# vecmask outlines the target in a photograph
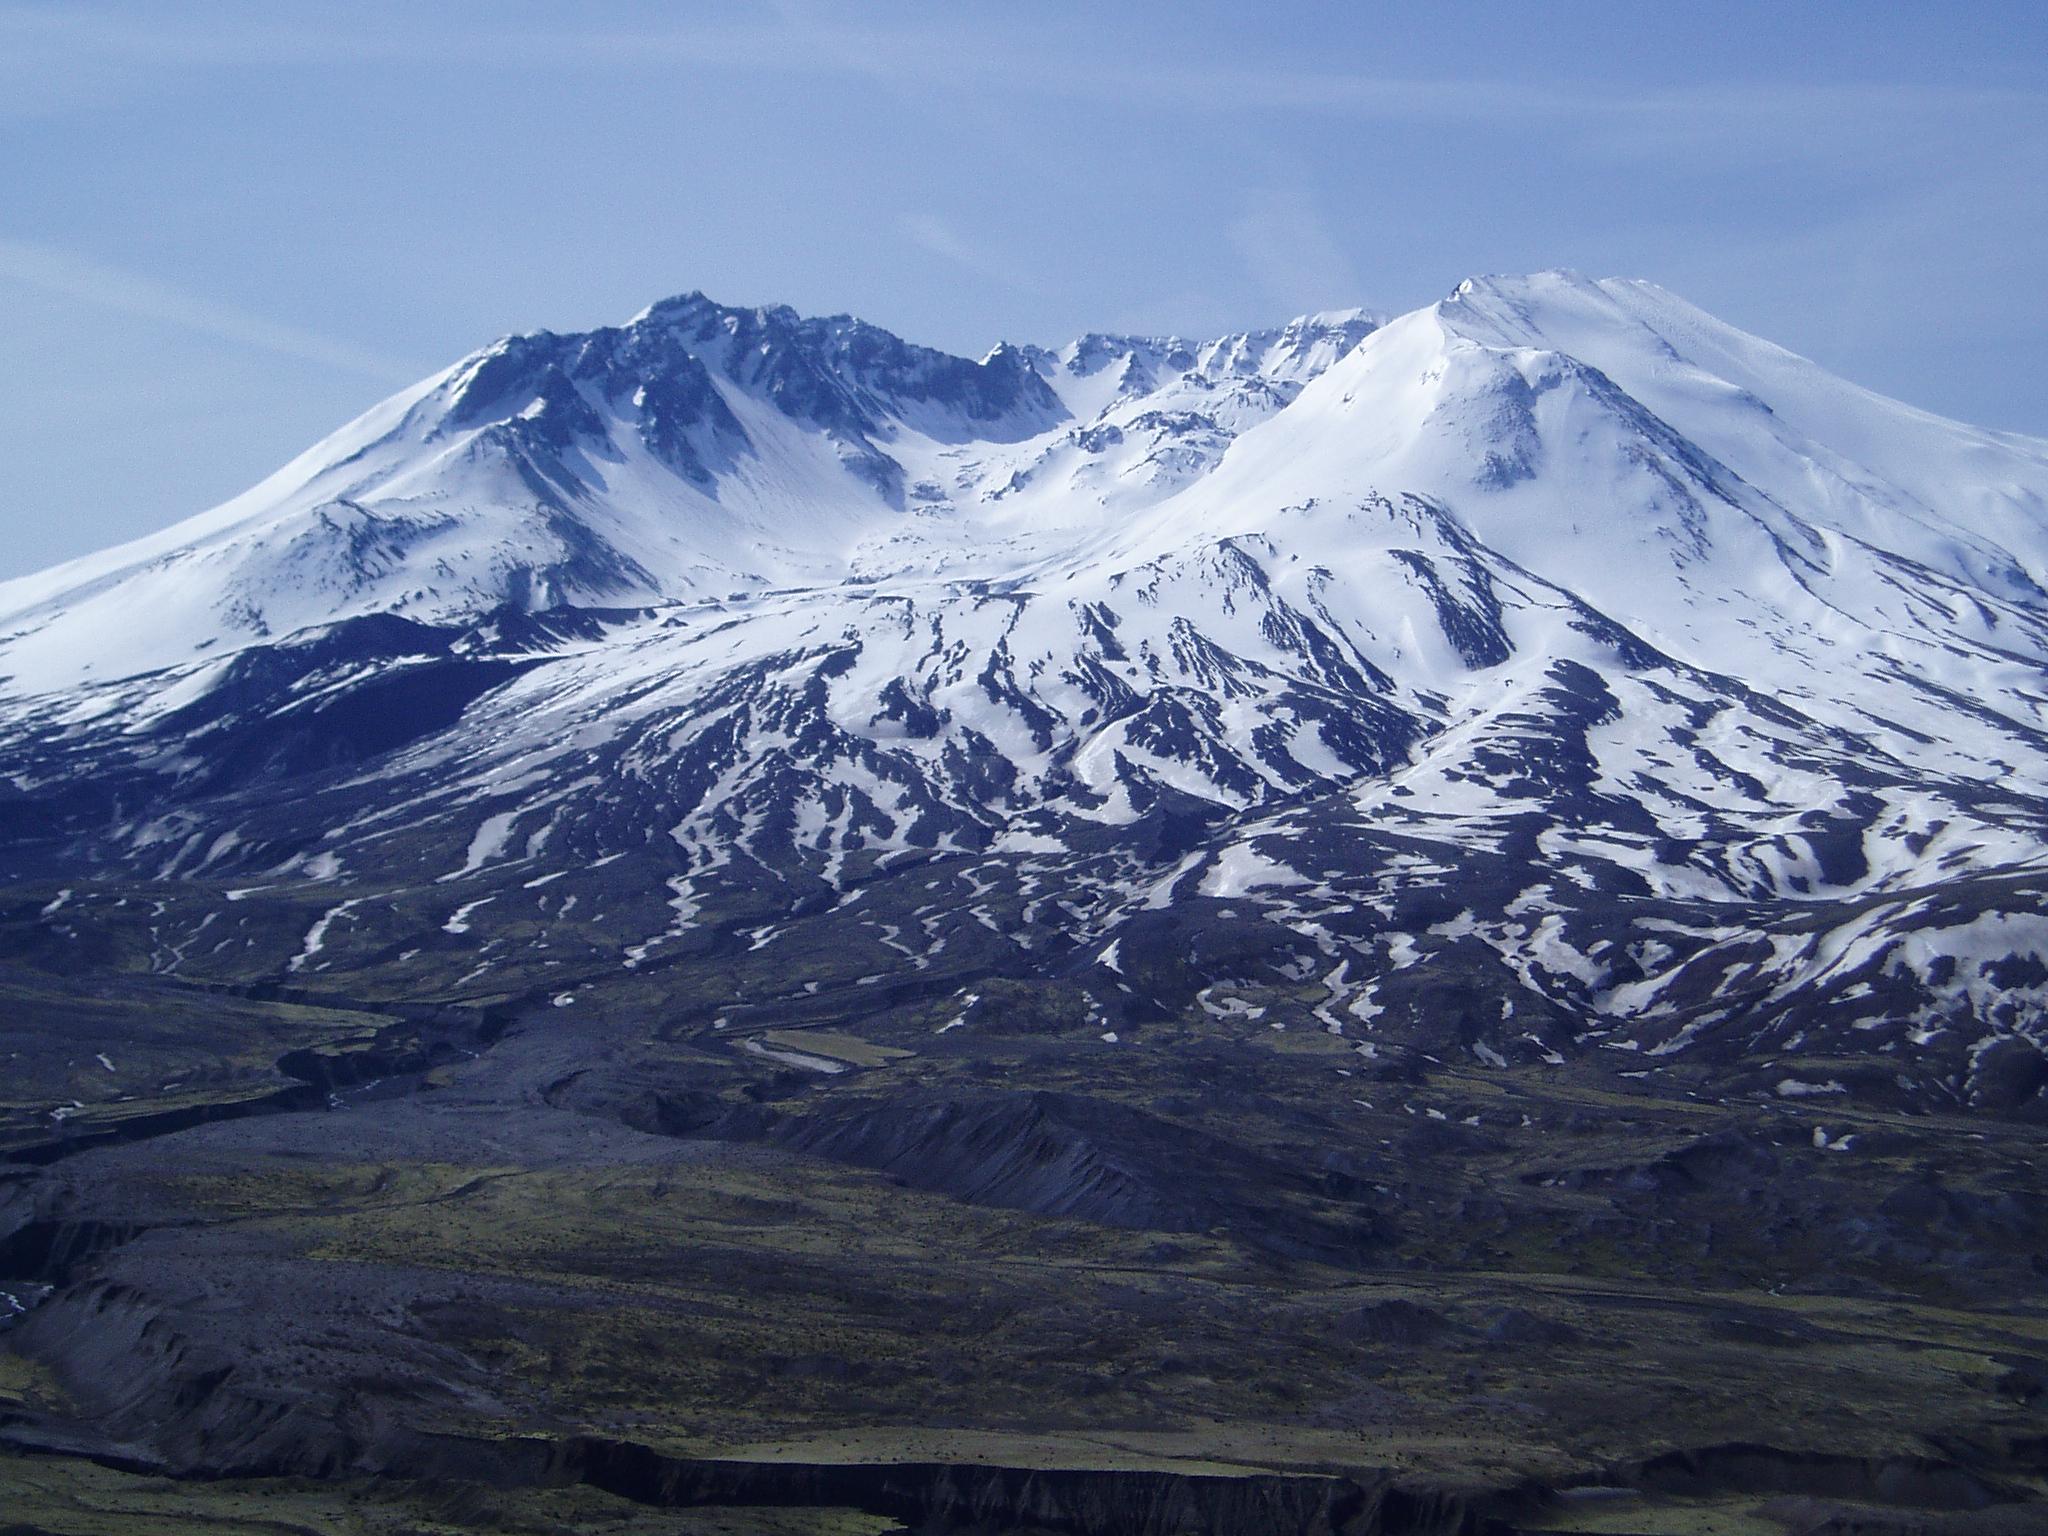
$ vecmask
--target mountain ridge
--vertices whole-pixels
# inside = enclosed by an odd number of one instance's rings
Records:
[[[1053,479],[1060,499],[1095,504],[1155,505],[1206,475],[1248,430],[1295,403],[1292,397],[1204,402],[1207,412],[1189,410],[1185,391],[1160,390],[1162,358],[1182,365],[1179,380],[1234,379],[1304,387],[1366,339],[1391,323],[1361,310],[1300,317],[1285,326],[1198,343],[1092,334],[1055,352],[998,345],[979,363],[903,343],[848,316],[804,320],[784,305],[738,310],[690,293],[649,306],[625,326],[560,336],[545,331],[507,337],[378,405],[242,497],[157,535],[0,585],[0,621],[18,634],[26,617],[90,597],[95,587],[122,580],[277,508],[305,501],[308,484],[333,481],[413,423],[428,445],[444,445],[495,470],[469,501],[530,500],[530,515],[498,539],[551,558],[524,563],[504,550],[467,584],[458,580],[438,612],[424,593],[385,593],[371,602],[435,618],[482,611],[503,601],[544,608],[554,599],[659,601],[703,586],[714,570],[737,579],[772,579],[772,573],[746,571],[745,528],[774,537],[760,504],[738,511],[741,526],[702,531],[682,569],[664,568],[648,528],[609,528],[574,502],[593,500],[590,470],[604,481],[607,467],[586,464],[582,478],[570,473],[558,456],[599,440],[629,424],[655,459],[716,502],[740,452],[788,451],[788,444],[756,445],[710,379],[702,354],[735,379],[740,353],[765,348],[779,360],[777,372],[753,381],[785,417],[815,427],[833,443],[837,460],[896,510],[908,492],[928,506],[975,498],[984,507],[1007,498],[1042,504],[1048,497],[1024,495],[1035,481]],[[1447,300],[1400,318],[1415,331],[1434,321],[1434,350],[1481,346],[1493,358],[1533,351],[1527,296],[1538,294],[1585,333],[1586,294],[1650,296],[1667,328],[1735,334],[1646,284],[1596,283],[1559,272],[1519,281],[1467,279]],[[978,482],[909,484],[912,473],[883,450],[922,427],[940,443],[948,427],[928,414],[920,425],[904,420],[903,400],[927,398],[936,385],[915,375],[918,368],[938,369],[955,396],[964,388],[966,419],[985,425],[1013,405],[1022,407],[1038,451],[1023,463],[989,466]],[[342,484],[301,511],[320,514],[337,545],[364,544],[402,565],[412,544],[438,545],[430,522],[406,513],[436,499],[433,486],[424,495],[401,474]],[[1517,477],[1515,439],[1527,440],[1529,425],[1513,418],[1544,385],[1539,378],[1498,394],[1499,421],[1481,424],[1489,439],[1474,459],[1506,489]],[[651,518],[716,523],[722,510],[631,481],[630,466],[618,462],[593,498],[614,503],[644,494]],[[837,503],[840,516],[819,533],[829,547],[807,575],[831,575],[831,538],[854,543],[860,492],[811,474],[795,487],[794,497],[813,507]],[[2037,545],[2030,566],[2008,573],[2007,591],[2039,592],[2039,485],[2014,498],[2026,518],[2001,517],[1992,531],[2009,549],[2027,535]],[[1103,463],[1124,442],[1134,416],[1151,435],[1138,469],[1167,483],[1131,492],[1132,466],[1119,464],[1111,487],[1076,482],[1077,473],[1102,477]],[[1970,433],[1967,446],[1979,453],[2019,453],[2038,482],[2048,444],[2007,435]],[[335,616],[330,605],[302,605],[254,637],[283,633]],[[585,397],[596,387],[608,402],[625,398],[627,382],[638,420],[605,422]],[[980,392],[991,359],[1007,359],[1004,388],[1030,393],[1030,401]],[[1886,414],[1945,430],[1953,425],[1858,391]],[[215,593],[216,624],[233,631],[234,602]],[[1658,369],[1637,369],[1638,392],[1656,393]],[[1079,442],[1051,441],[1063,412]],[[1117,411],[1136,392],[1152,398],[1151,409]],[[877,380],[895,385],[895,415],[877,408],[888,393]],[[1819,374],[1805,361],[1780,353],[1801,375]],[[1913,485],[1890,502],[1926,502]],[[1671,346],[1637,315],[1628,316],[1667,350]],[[582,388],[570,387],[564,364],[585,374]],[[856,570],[891,573],[887,556]],[[443,395],[429,422],[415,423],[425,406]],[[1120,374],[1105,391],[1100,381],[1114,360]],[[391,502],[381,519],[363,501]],[[1268,350],[1281,353],[1278,367],[1260,365]],[[16,689],[34,673],[17,662]],[[685,335],[697,350],[663,345]],[[1048,377],[1067,388],[1071,400],[1049,387]],[[841,548],[851,564],[864,551]],[[604,547],[583,548],[578,533]],[[1080,467],[1044,462],[1064,456]],[[650,400],[646,380],[662,385]],[[821,358],[848,375],[840,380]],[[1754,391],[1730,385],[1751,401]]]
[[[869,513],[863,488],[900,510],[905,471],[874,442],[911,432],[942,443],[960,437],[960,424],[911,407],[964,388],[964,419],[984,431],[1014,407],[1034,430],[1057,424],[1066,408],[1026,357],[1074,378],[1092,375],[1078,342],[1056,353],[999,345],[978,362],[912,346],[848,316],[806,320],[783,305],[736,310],[691,293],[650,306],[626,326],[566,335],[535,331],[502,339],[377,405],[244,495],[163,532],[0,585],[1,624],[72,603],[250,526],[281,511],[323,518],[337,543],[350,542],[335,522],[374,516],[364,501],[389,501],[380,531],[395,555],[426,539],[402,465],[393,485],[374,484],[372,457],[410,431],[434,472],[455,475],[481,460],[485,478],[469,502],[529,501],[545,548],[549,516],[569,515],[582,487],[559,458],[596,445],[623,479],[631,469],[608,438],[626,426],[658,463],[714,503],[708,506],[659,483],[622,486],[650,494],[656,515],[719,523],[726,488],[762,533],[762,508],[730,483],[742,452],[797,472],[799,500]],[[649,530],[592,529],[605,549],[579,565],[575,538],[553,528],[555,562],[521,579],[517,559],[502,558],[453,594],[439,615],[511,600],[544,607],[560,581],[574,597],[658,600],[692,584],[688,569],[652,573],[647,549]],[[1140,338],[1087,337],[1136,365],[1140,350],[1185,354],[1194,372],[1249,372],[1247,348],[1299,349],[1325,324],[1316,316],[1289,325],[1195,344]],[[756,418],[752,437],[734,414],[751,401],[826,437],[856,486],[837,485],[806,444]],[[746,552],[714,525],[703,536],[712,564],[732,579],[747,580]],[[242,625],[257,640],[335,616],[315,603],[294,613],[281,630]],[[233,599],[215,592],[212,604],[222,629],[236,628]],[[534,548],[533,530],[517,523],[496,538]],[[605,421],[598,408],[629,402],[635,419]],[[1327,321],[1338,332],[1369,323],[1356,311]],[[385,605],[418,608],[417,594],[396,593]],[[704,357],[716,364],[722,386],[713,389]],[[746,398],[728,402],[726,383]],[[309,495],[315,481],[332,493]]]
[[[563,966],[625,986],[710,946],[772,947],[785,924],[836,912],[856,930],[929,864],[960,887],[973,938],[911,905],[883,921],[881,964],[917,977],[992,943],[999,967],[1078,985],[1106,1035],[1215,1005],[1214,987],[1310,966],[1331,980],[1316,1023],[1367,1056],[1442,1027],[1419,999],[1450,975],[1502,1005],[1460,1048],[1486,1062],[1607,1049],[1749,1073],[1765,1039],[1866,1064],[1793,1085],[1954,1102],[1994,1043],[2040,1054],[2048,928],[2034,907],[2048,871],[2047,445],[1951,425],[1841,383],[1645,284],[1556,274],[1477,281],[1400,318],[1343,311],[1200,345],[1090,335],[1057,352],[999,347],[977,362],[911,346],[858,321],[676,298],[617,329],[507,339],[393,398],[247,496],[70,594],[71,567],[0,619],[0,769],[13,856],[27,868],[124,870],[179,891],[175,967],[204,972],[197,932],[230,914],[208,890],[267,888],[293,915],[227,957],[267,975],[402,978],[444,948],[476,954],[461,986],[518,989]],[[1139,983],[1106,961],[1184,906],[1260,913],[1269,959]],[[571,897],[617,926],[559,922]]]

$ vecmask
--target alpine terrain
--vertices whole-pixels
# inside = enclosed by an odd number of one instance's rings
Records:
[[[314,1529],[978,1529],[1098,1532],[1596,1529],[2022,1529],[2048,1490],[2048,441],[1973,429],[1871,394],[1644,283],[1558,273],[1472,280],[1413,314],[1339,311],[1211,341],[1107,335],[955,358],[852,319],[666,299],[616,329],[509,336],[383,403],[238,498],[152,537],[0,586],[0,1442],[0,1489],[38,1530],[87,1505],[105,1522],[274,1520]]]

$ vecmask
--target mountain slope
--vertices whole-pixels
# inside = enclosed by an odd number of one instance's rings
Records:
[[[158,881],[151,953],[176,975],[652,1000],[688,965],[773,952],[793,926],[822,924],[867,965],[876,1006],[948,1006],[969,1029],[988,976],[1076,988],[1075,1027],[1134,1043],[1149,1019],[1245,1019],[1292,997],[1298,1025],[1339,1037],[1351,1058],[1450,1048],[1482,1063],[1546,1062],[1603,1048],[1714,1091],[2038,1109],[2048,979],[2042,786],[2048,769],[2048,443],[1961,428],[1860,391],[1645,284],[1547,275],[1470,281],[1441,303],[1390,321],[1352,311],[1207,343],[1092,336],[1058,351],[1000,346],[978,362],[916,348],[862,323],[672,299],[613,331],[509,338],[379,407],[242,498],[156,538],[0,588],[0,822],[18,866],[57,879],[88,870]]]

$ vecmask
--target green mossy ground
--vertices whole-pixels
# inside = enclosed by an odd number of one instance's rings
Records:
[[[0,1452],[0,1531],[10,1536],[313,1536],[655,1536],[878,1536],[900,1529],[894,1522],[846,1509],[652,1509],[584,1487],[506,1490],[459,1484],[422,1485],[371,1480],[324,1482],[296,1479],[238,1479],[198,1482],[138,1475],[71,1460],[26,1457]]]

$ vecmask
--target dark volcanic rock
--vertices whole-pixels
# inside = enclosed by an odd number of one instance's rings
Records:
[[[1489,1342],[1506,1345],[1565,1346],[1584,1342],[1584,1336],[1578,1329],[1562,1321],[1543,1317],[1526,1309],[1511,1307],[1500,1310],[1489,1319],[1484,1334]]]
[[[1385,1239],[1386,1230],[1372,1208],[1343,1204],[1332,1210],[1295,1210],[1285,1196],[1320,1201],[1333,1187],[1330,1179],[1297,1172],[1210,1133],[1124,1105],[1072,1094],[1041,1091],[877,1106],[848,1113],[823,1112],[782,1121],[771,1134],[779,1144],[805,1154],[882,1170],[914,1186],[974,1202],[1140,1230],[1199,1232],[1219,1228],[1277,1252],[1356,1261]]]
[[[1454,1331],[1455,1326],[1450,1319],[1436,1309],[1407,1299],[1395,1298],[1362,1306],[1345,1315],[1341,1322],[1341,1330],[1346,1337],[1374,1344],[1398,1346],[1414,1346],[1434,1343]]]

